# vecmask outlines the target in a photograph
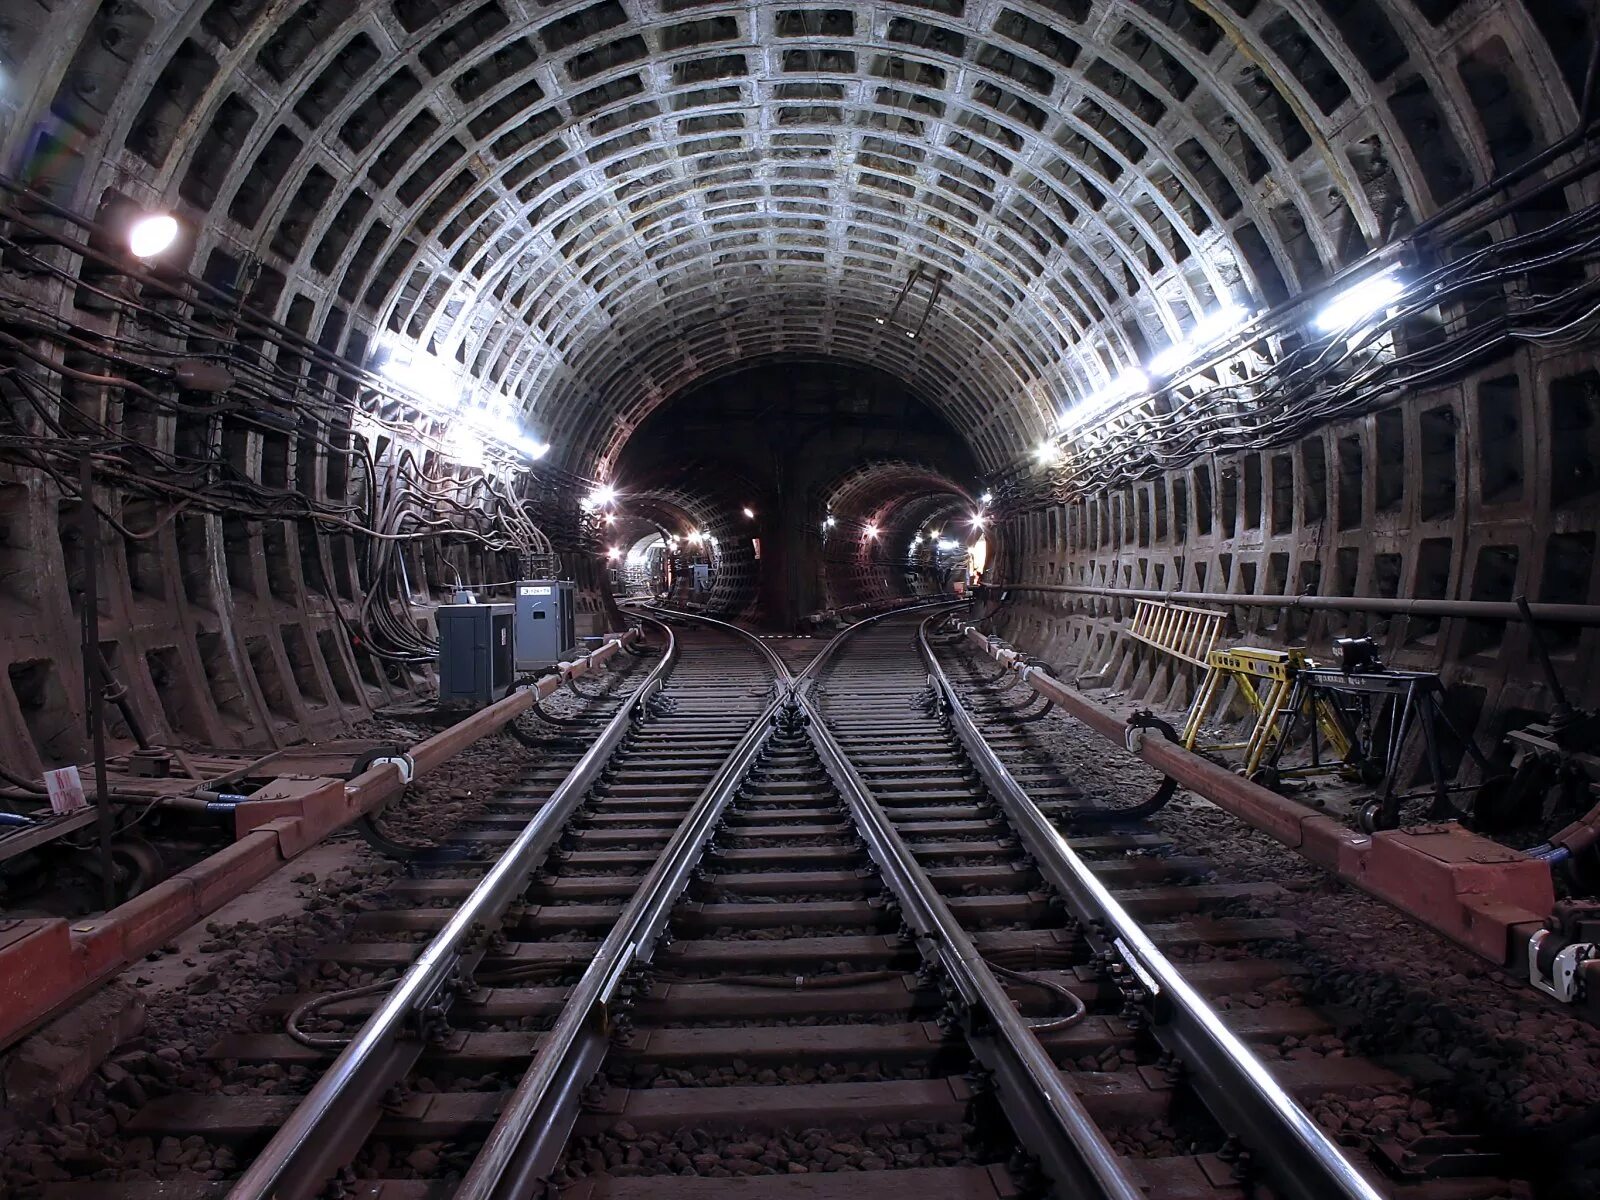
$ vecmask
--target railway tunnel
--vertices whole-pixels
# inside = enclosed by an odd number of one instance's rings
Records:
[[[1600,512],[1600,205],[1594,144],[1600,16],[1586,0],[753,0],[6,0],[0,20],[0,817],[1,895],[31,920],[55,852],[90,864],[67,907],[105,912],[167,874],[140,844],[118,850],[119,893],[93,868],[96,809],[237,804],[250,763],[283,780],[269,801],[297,814],[344,745],[384,760],[372,722],[423,713],[444,693],[454,608],[513,604],[524,581],[571,581],[573,635],[544,665],[583,659],[657,603],[800,644],[898,606],[960,599],[971,645],[1085,728],[1134,750],[1231,814],[1516,974],[1561,898],[1542,972],[1556,990],[1555,946],[1595,947],[1597,671],[1596,531]],[[1336,707],[1354,676],[1414,681],[1382,743],[1369,700],[1349,700],[1347,735],[1369,750],[1314,831],[1297,771],[1256,743],[1291,735],[1260,715],[1269,688],[1306,666]],[[1371,865],[1365,840],[1427,822],[1474,840]],[[1160,745],[1162,727],[1212,757],[1196,767]]]
[[[102,653],[152,734],[256,747],[321,735],[431,684],[432,607],[458,586],[511,581],[530,552],[578,581],[587,633],[599,631],[616,520],[658,527],[656,557],[711,566],[701,602],[784,629],[811,613],[946,586],[983,522],[991,581],[1011,588],[995,629],[1057,665],[1184,699],[1181,663],[1133,664],[1117,647],[1138,598],[1185,593],[1230,608],[1234,637],[1279,646],[1372,632],[1395,663],[1446,673],[1459,720],[1489,739],[1552,702],[1525,624],[1502,615],[1512,598],[1587,607],[1594,585],[1596,374],[1587,359],[1591,14],[1582,3],[939,3],[871,8],[365,3],[19,4],[4,16],[6,478],[3,490],[7,769],[31,775],[86,752],[80,635],[85,537],[95,541]],[[1570,621],[1545,628],[1558,676],[1584,693],[1593,638]],[[1279,608],[1278,596],[1342,598],[1338,611]],[[80,461],[90,446],[94,521],[84,522]],[[581,507],[596,487],[618,496],[604,513]]]

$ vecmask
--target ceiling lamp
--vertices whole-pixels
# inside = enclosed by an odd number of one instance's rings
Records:
[[[128,232],[128,245],[132,254],[141,259],[152,258],[164,252],[174,244],[179,232],[179,223],[173,216],[166,214],[147,214],[134,221]]]

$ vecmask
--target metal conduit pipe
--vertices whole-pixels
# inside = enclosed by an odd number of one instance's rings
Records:
[[[1509,602],[1303,595],[1237,595],[1224,593],[1169,591],[1056,584],[990,584],[991,592],[1044,592],[1091,596],[1109,600],[1144,600],[1319,611],[1348,612],[1403,616],[1460,617],[1487,620],[1520,620],[1524,617],[1515,603]],[[1530,604],[1532,615],[1539,622],[1600,626],[1600,605],[1564,604]]]
[[[1381,1200],[1376,1191],[1242,1040],[1232,1033],[1070,846],[1017,781],[979,732],[933,652],[928,639],[929,618],[919,629],[919,648],[945,713],[982,777],[1037,864],[1097,948],[1120,954],[1148,988],[1158,1041],[1201,1069],[1189,1078],[1209,1098],[1213,1112],[1228,1115],[1229,1131],[1244,1136],[1272,1181],[1275,1193],[1296,1200]]]

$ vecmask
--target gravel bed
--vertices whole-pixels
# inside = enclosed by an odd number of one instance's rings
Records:
[[[710,1178],[845,1171],[865,1172],[960,1165],[993,1161],[973,1154],[976,1131],[970,1126],[913,1121],[852,1131],[849,1127],[804,1129],[779,1135],[750,1131],[728,1133],[689,1128],[663,1133],[636,1131],[628,1122],[618,1122],[604,1135],[574,1138],[555,1176],[557,1184],[569,1183],[591,1174],[604,1173],[616,1176],[701,1176]],[[863,1195],[870,1195],[871,1184],[863,1183]]]

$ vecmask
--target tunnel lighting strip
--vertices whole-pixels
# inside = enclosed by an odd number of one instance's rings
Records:
[[[1054,442],[1069,434],[1098,439],[1092,448],[1061,455],[1072,480],[1094,472],[1088,486],[1105,486],[1143,470],[1164,468],[1202,454],[1290,440],[1308,425],[1348,414],[1401,386],[1416,387],[1450,374],[1478,353],[1507,338],[1537,340],[1552,333],[1536,319],[1551,313],[1555,332],[1572,339],[1573,330],[1600,317],[1600,281],[1586,277],[1559,294],[1528,299],[1506,321],[1473,323],[1470,312],[1453,341],[1398,352],[1387,333],[1419,311],[1452,300],[1485,282],[1523,275],[1551,262],[1578,260],[1600,247],[1600,204],[1595,204],[1541,229],[1494,243],[1424,274],[1406,278],[1399,255],[1409,243],[1397,243],[1387,254],[1391,261],[1354,278],[1346,271],[1343,287],[1324,286],[1302,295],[1280,311],[1298,311],[1317,298],[1331,296],[1314,317],[1334,331],[1271,362],[1256,376],[1183,395],[1170,411],[1137,415],[1138,403],[1154,393],[1150,388],[1117,396],[1138,381],[1138,376],[1102,391],[1063,415]],[[1163,389],[1221,360],[1246,340],[1270,336],[1262,315],[1166,382]],[[1025,499],[1027,470],[1026,459],[1005,475],[1010,500]],[[1216,426],[1231,423],[1235,427],[1219,442]],[[1340,377],[1331,388],[1317,385],[1335,371]],[[1035,450],[1035,466],[1057,467]],[[1270,405],[1274,397],[1306,403]],[[1354,372],[1345,365],[1361,356]]]

